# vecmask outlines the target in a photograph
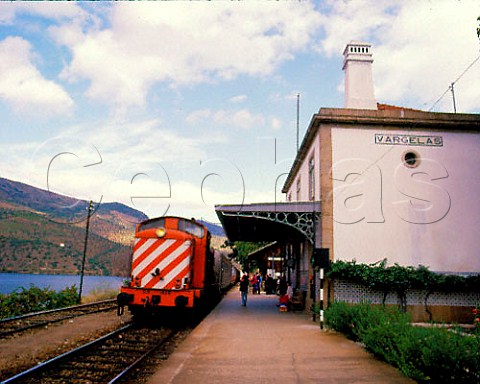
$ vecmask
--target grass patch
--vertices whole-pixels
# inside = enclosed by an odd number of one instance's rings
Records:
[[[117,294],[118,296],[119,291],[118,289],[103,287],[98,287],[90,291],[88,295],[84,296],[82,296],[82,303],[90,303],[94,302],[107,300],[116,298]]]

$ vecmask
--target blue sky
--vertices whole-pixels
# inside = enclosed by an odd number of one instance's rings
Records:
[[[373,74],[377,101],[424,110],[453,112],[452,99],[449,91],[435,104],[454,80],[463,75],[455,84],[457,112],[480,113],[480,60],[462,75],[464,71],[480,54],[480,44],[476,34],[480,5],[478,1],[334,0],[310,2],[0,2],[0,150],[0,176],[77,198],[121,202],[140,210],[152,217],[166,213],[215,221],[214,204],[284,201],[281,188],[294,159],[296,147],[296,94],[300,94],[300,140],[305,132],[312,116],[322,107],[343,107],[342,51],[350,40],[371,42],[374,54]]]

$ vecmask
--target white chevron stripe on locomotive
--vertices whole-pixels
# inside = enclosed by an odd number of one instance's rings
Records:
[[[138,265],[132,270],[133,276],[137,276],[141,274],[152,261],[169,247],[177,241],[169,238],[168,240],[166,240],[155,250],[146,258]],[[140,259],[144,253],[146,253],[150,248],[158,243],[158,239],[148,239],[142,246],[137,249],[136,250],[134,245],[133,261],[135,264],[135,260]],[[136,245],[142,239],[136,239],[135,244]]]
[[[160,262],[156,268],[159,268],[162,279],[160,279],[150,274],[145,276],[142,280],[142,286],[148,286],[148,288],[155,288],[159,289],[164,288],[173,288],[177,279],[182,282],[185,277],[190,278],[190,274],[189,265],[191,256],[189,250],[191,242],[187,241],[181,243],[178,241],[178,247],[168,254],[168,256]],[[177,264],[174,269],[166,274],[161,273],[163,270],[173,266],[173,264]]]
[[[133,272],[134,276],[141,276],[141,286],[144,287],[161,289],[167,287],[174,288],[176,280],[183,282],[184,278],[190,279],[190,270],[189,266],[191,257],[190,250],[191,241],[187,241],[183,242],[170,239],[163,241],[161,245],[154,249],[158,242],[156,239],[150,239],[154,241],[149,240],[135,251],[134,256],[134,260],[139,258],[146,257],[135,268]],[[160,276],[154,273],[157,268],[160,272]],[[163,270],[173,268],[165,274]],[[151,253],[145,257],[147,252]]]
[[[170,287],[172,289],[179,289],[175,287],[176,281],[178,279],[181,285],[186,277],[190,281],[190,267],[189,269],[190,261],[190,254],[188,257],[182,260],[182,262],[176,266],[176,267],[160,280],[154,284],[151,288],[161,289]],[[155,279],[152,278],[145,282],[145,286],[149,285],[150,281]]]

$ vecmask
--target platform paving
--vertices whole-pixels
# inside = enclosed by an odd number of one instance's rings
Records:
[[[186,339],[149,380],[149,384],[200,384],[273,383],[277,384],[292,383],[414,383],[395,368],[377,359],[359,345],[332,331],[322,331],[317,323],[312,322],[311,317],[301,312],[280,312],[277,307],[277,296],[257,295],[249,294],[247,307],[242,307],[239,289],[234,287],[222,301]]]

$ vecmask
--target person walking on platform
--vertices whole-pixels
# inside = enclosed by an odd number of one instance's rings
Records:
[[[270,295],[274,293],[274,280],[269,273],[265,281],[265,291],[267,295]]]
[[[251,280],[252,288],[253,286],[252,293],[255,294],[260,294],[260,290],[259,286],[260,282],[258,273],[254,275],[253,276]]]
[[[282,275],[279,280],[279,284],[278,282],[279,288],[279,296],[286,295],[288,286],[287,281],[285,277],[285,275]]]
[[[246,306],[247,304],[247,298],[248,294],[249,282],[248,275],[245,273],[244,273],[240,281],[240,289],[242,302],[242,306]]]

